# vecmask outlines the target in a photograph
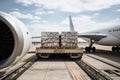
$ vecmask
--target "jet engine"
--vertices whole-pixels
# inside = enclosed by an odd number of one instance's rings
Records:
[[[31,44],[31,37],[29,32],[23,23],[16,18],[6,13],[2,12],[0,12],[0,69],[4,68],[14,63],[15,63],[24,56],[27,52]]]

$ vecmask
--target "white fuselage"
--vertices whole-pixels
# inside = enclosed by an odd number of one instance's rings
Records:
[[[108,37],[103,38],[96,42],[94,42],[101,45],[112,46],[120,46],[120,24],[119,26],[113,27],[112,27],[105,29],[93,31],[95,33],[101,33],[106,35]],[[91,33],[92,33],[92,32],[91,31]]]

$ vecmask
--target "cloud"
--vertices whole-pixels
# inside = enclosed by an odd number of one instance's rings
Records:
[[[98,30],[100,29],[107,28],[109,27],[118,25],[120,21],[120,19],[117,19],[105,22],[97,22],[93,20],[94,14],[93,16],[85,15],[78,15],[80,16],[72,17],[73,23],[74,26],[76,31],[80,33],[86,32],[94,30]],[[45,31],[50,32],[48,31],[53,32],[60,32],[67,31],[71,30],[69,28],[69,19],[67,18],[62,21],[58,23],[54,24],[51,23],[47,24],[43,24],[42,22],[40,23],[35,23],[27,24],[27,25],[31,32],[33,36],[40,35],[42,31],[43,32],[47,32]]]
[[[109,8],[114,5],[118,5],[120,4],[120,0],[103,0],[105,1],[101,0],[72,0],[74,1],[66,0],[16,0],[17,3],[21,3],[25,6],[33,5],[38,7],[42,7],[46,9],[51,9],[67,12],[71,12],[76,13],[84,11],[96,11],[104,9]]]
[[[37,15],[41,15],[50,14],[54,14],[54,11],[45,11],[42,9],[38,9],[40,10],[36,10],[35,13]]]
[[[115,10],[118,12],[120,12],[120,9]]]
[[[97,16],[101,14],[99,13],[96,13],[92,15]]]
[[[93,14],[93,16],[85,15],[80,15],[76,17],[72,17],[74,27],[76,31],[80,33],[85,32],[92,31],[93,30],[97,30],[110,27],[113,26],[119,25],[120,19],[110,20],[112,21],[101,22],[97,22],[93,20],[94,16]],[[69,20],[67,17],[66,19],[62,21],[62,25],[69,25]]]
[[[43,20],[42,21],[43,23],[47,23],[49,21]]]
[[[61,24],[46,24],[36,23],[38,24],[34,23],[36,24],[27,24],[28,28],[29,28],[31,33],[32,33],[32,36],[40,35],[42,31],[43,32],[56,32],[69,31],[68,27],[64,27],[62,26],[61,28]]]
[[[40,20],[41,18],[37,16],[32,16],[34,15],[27,13],[28,14],[24,14],[18,11],[12,11],[14,12],[10,12],[8,13],[20,19],[35,20]]]
[[[31,0],[16,0],[17,3],[23,3],[24,6],[32,5],[33,3],[33,1]]]

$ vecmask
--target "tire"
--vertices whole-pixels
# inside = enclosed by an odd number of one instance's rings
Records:
[[[116,51],[119,52],[120,48],[118,47],[116,47]]]
[[[112,51],[115,52],[116,48],[114,47],[112,47]]]
[[[86,52],[90,52],[90,48],[88,47],[86,47],[85,50]]]
[[[95,52],[96,50],[95,46],[94,48],[93,46],[92,51]]]

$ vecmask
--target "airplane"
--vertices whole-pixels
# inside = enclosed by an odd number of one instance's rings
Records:
[[[31,41],[31,36],[29,31],[27,29],[23,23],[16,18],[12,16],[11,15],[4,12],[0,11],[0,69],[2,69],[6,68],[11,65],[15,64],[26,54],[30,47],[31,43],[32,39]]]
[[[11,15],[4,12],[0,11],[0,69],[2,69],[14,64],[18,62],[21,58],[25,56],[25,55],[29,49],[32,42],[31,38],[40,38],[40,36],[32,37],[31,37],[30,33],[22,22],[16,18],[12,16]],[[95,52],[96,48],[91,46],[95,43],[103,45],[114,46],[113,48],[112,46],[112,51],[119,51],[120,49],[120,35],[119,37],[120,31],[120,25],[116,26],[113,26],[113,27],[101,30],[97,30],[92,32],[84,33],[77,36],[80,37],[89,38],[90,42],[90,43],[89,47],[86,47],[85,50],[89,52],[92,50],[94,52]],[[71,17],[69,17],[70,23],[70,27],[71,31],[75,31],[73,25]]]
[[[94,48],[93,45],[94,43],[107,46],[112,46],[112,51],[115,52],[115,51],[118,52],[120,51],[120,46],[119,48],[120,44],[120,25],[115,25],[117,26],[114,26],[107,28],[99,30],[92,31],[84,33],[79,34],[81,33],[79,33],[78,37],[82,38],[86,40],[89,40],[89,46],[87,47],[85,47],[85,51],[88,52],[92,52],[90,51],[95,52],[96,50],[95,46]],[[75,31],[74,28],[71,16],[69,16],[70,27],[70,31]]]

